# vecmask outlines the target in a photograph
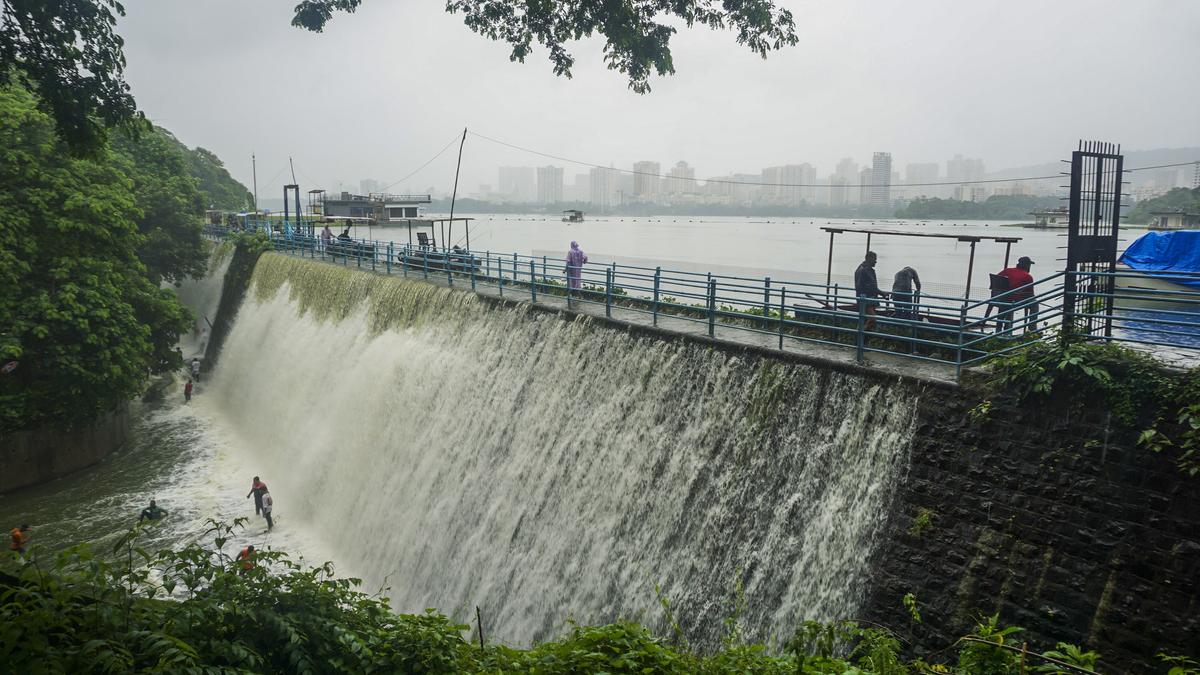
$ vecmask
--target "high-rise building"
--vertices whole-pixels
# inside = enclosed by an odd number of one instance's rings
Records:
[[[965,158],[961,155],[956,155],[953,159],[947,161],[947,180],[950,182],[962,182],[982,180],[985,174],[985,167],[982,159]]]
[[[872,166],[872,182],[870,192],[870,205],[878,207],[886,207],[891,205],[891,195],[890,188],[892,177],[892,158],[890,153],[884,152],[874,152]]]
[[[501,197],[509,201],[530,202],[536,198],[536,186],[535,169],[531,167],[499,167],[498,191]]]
[[[850,158],[843,158],[837,165],[835,173],[843,187],[839,188],[845,193],[845,199],[835,203],[835,198],[831,192],[831,203],[851,204],[858,202],[858,191],[847,186],[859,184],[859,169],[857,163]]]
[[[906,187],[903,196],[908,198],[938,196],[937,186],[928,184],[937,182],[939,175],[939,165],[935,163],[914,163],[906,165],[904,184],[912,187]]]
[[[784,181],[784,167],[781,166],[765,167],[761,173],[761,182],[764,184],[760,187],[759,196],[762,201],[770,203],[781,202],[784,191],[783,185]]]
[[[847,181],[836,173],[829,177],[829,192],[828,205],[836,207],[847,205],[849,196],[847,187]]]
[[[873,185],[873,172],[871,167],[864,166],[858,173],[857,182],[859,186],[858,193],[858,203],[865,205],[871,204]]]
[[[982,159],[965,158],[961,155],[956,155],[953,159],[947,161],[947,182],[959,182],[964,183],[953,188],[951,198],[963,201],[982,201],[979,196],[986,193],[981,189],[973,189],[969,182],[984,179],[985,169]]]
[[[567,184],[564,178],[563,199],[564,202],[585,202],[589,201],[590,193],[590,176],[586,173],[575,174],[572,182]]]
[[[544,205],[561,203],[563,199],[563,168],[548,165],[537,169],[537,202]]]
[[[610,210],[617,202],[617,182],[618,172],[614,169],[597,167],[589,170],[589,202],[602,211]]]
[[[660,192],[660,176],[661,170],[659,162],[647,161],[640,161],[633,164],[633,197],[636,201],[649,202],[657,200]]]
[[[817,188],[816,170],[812,165],[806,163],[764,168],[761,181],[764,185],[759,190],[758,197],[761,201],[797,207],[803,201],[813,204],[816,200]]]
[[[667,180],[665,182],[665,193],[673,195],[691,194],[696,192],[695,169],[689,165],[684,161],[680,161],[669,171]]]

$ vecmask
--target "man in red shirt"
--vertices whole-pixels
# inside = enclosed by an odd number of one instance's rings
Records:
[[[1004,323],[1010,323],[1017,309],[1025,308],[1026,330],[1031,326],[1036,329],[1038,310],[1038,302],[1030,300],[1034,297],[1034,280],[1029,270],[1034,263],[1028,256],[1021,256],[1018,261],[1016,267],[1003,269],[998,276],[1008,279],[1009,292],[1004,296],[1008,303],[1008,308],[1000,313],[1000,321]]]
[[[259,476],[254,476],[251,489],[246,498],[254,496],[256,515],[261,515],[263,508],[263,495],[269,491],[266,484],[261,481]]]

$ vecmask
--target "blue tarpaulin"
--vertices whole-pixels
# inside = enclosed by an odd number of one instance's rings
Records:
[[[1146,272],[1150,276],[1167,280],[1189,287],[1200,288],[1200,276],[1190,278],[1178,277],[1178,273],[1200,274],[1200,230],[1180,230],[1163,232],[1148,232],[1129,245],[1118,261],[1135,270]]]

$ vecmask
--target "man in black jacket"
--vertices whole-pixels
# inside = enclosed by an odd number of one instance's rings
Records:
[[[875,314],[879,298],[886,298],[887,294],[881,291],[878,286],[876,274],[874,269],[878,256],[872,251],[868,251],[863,262],[859,265],[854,274],[855,291],[861,310],[867,315],[864,327],[867,331],[875,329]]]

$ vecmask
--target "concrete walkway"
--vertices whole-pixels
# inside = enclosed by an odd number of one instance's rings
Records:
[[[778,334],[761,332],[716,322],[713,338],[708,337],[708,322],[659,312],[656,325],[651,313],[613,304],[609,318],[603,302],[573,300],[568,308],[567,297],[539,292],[534,302],[528,287],[504,285],[503,290],[490,279],[486,285],[477,277],[475,293],[483,297],[526,303],[542,309],[574,315],[585,315],[618,325],[650,329],[703,341],[714,341],[734,346],[741,346],[820,364],[832,365],[841,370],[867,369],[941,385],[956,384],[954,365],[908,358],[901,355],[868,352],[863,363],[857,362],[855,348],[808,341],[785,334],[782,351]],[[427,280],[421,270],[410,270],[407,279],[471,292],[470,278],[456,276],[451,284],[444,271],[430,271]],[[394,265],[391,276],[403,276],[403,272]]]

